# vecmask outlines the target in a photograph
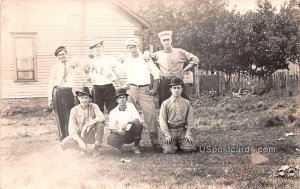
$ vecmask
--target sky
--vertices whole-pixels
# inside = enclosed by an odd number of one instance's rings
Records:
[[[258,7],[257,6],[256,4],[257,0],[229,0],[229,8],[233,8],[235,4],[237,6],[237,10],[241,11],[242,12],[246,12],[248,10],[254,10]],[[287,0],[268,0],[273,4],[271,5],[276,6],[276,9],[279,10],[281,5],[283,5],[283,3]]]

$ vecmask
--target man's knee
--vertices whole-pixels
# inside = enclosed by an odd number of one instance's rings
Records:
[[[163,153],[167,154],[171,154],[176,153],[177,149],[177,146],[168,144],[164,144],[162,148],[163,148]]]
[[[107,144],[108,144],[114,147],[118,147],[124,144],[122,143],[120,138],[119,140],[114,134],[110,134],[108,138],[107,139]]]
[[[185,143],[181,143],[180,146],[180,150],[184,152],[191,152],[196,150],[196,146],[194,144],[187,142],[183,142]]]

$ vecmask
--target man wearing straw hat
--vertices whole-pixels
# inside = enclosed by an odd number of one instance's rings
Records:
[[[103,38],[99,37],[90,42],[89,49],[93,50],[93,54],[94,56],[91,60],[90,66],[91,66],[90,76],[93,87],[92,90],[93,98],[93,102],[98,105],[101,111],[104,112],[104,105],[107,111],[109,112],[118,105],[115,100],[115,93],[116,91],[113,85],[115,82],[120,88],[122,84],[120,81],[115,68],[116,68],[117,61],[111,57],[103,54],[104,42]]]

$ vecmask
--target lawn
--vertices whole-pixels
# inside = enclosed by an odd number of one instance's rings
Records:
[[[299,136],[300,132],[300,97],[295,93],[273,89],[270,93],[259,96],[250,94],[239,97],[228,94],[223,96],[203,95],[199,98],[193,97],[191,99],[195,112],[195,143],[200,147],[200,151],[187,154],[181,153],[166,155],[152,150],[146,128],[143,133],[141,155],[134,155],[130,150],[130,146],[126,146],[127,151],[122,155],[105,144],[101,151],[101,155],[97,157],[87,156],[82,156],[78,152],[70,150],[62,151],[59,146],[54,118],[51,112],[43,111],[43,105],[35,105],[31,107],[3,107],[1,119],[1,166],[0,185],[2,189],[10,188],[80,188],[84,189],[109,188],[215,188],[279,188],[299,188],[300,142]],[[294,175],[278,176],[278,169],[284,165],[290,165],[294,171]],[[106,129],[105,136],[109,133]]]

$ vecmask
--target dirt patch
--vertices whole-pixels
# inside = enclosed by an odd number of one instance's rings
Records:
[[[68,150],[63,152],[59,147],[55,122],[53,114],[40,108],[27,109],[26,113],[22,112],[4,115],[0,118],[1,149],[0,153],[1,163],[1,188],[83,188],[87,189],[106,188],[220,188],[295,188],[299,185],[299,174],[292,179],[274,177],[274,172],[284,165],[290,165],[295,166],[300,164],[298,149],[300,145],[299,137],[300,133],[299,127],[295,126],[298,120],[299,102],[297,96],[292,97],[279,91],[272,91],[261,96],[245,95],[241,97],[223,96],[201,96],[200,98],[192,97],[192,103],[195,110],[195,143],[203,149],[197,153],[184,154],[182,153],[166,155],[152,151],[146,128],[143,134],[141,156],[134,156],[130,150],[130,145],[126,145],[127,153],[119,154],[112,148],[105,144],[99,157],[82,156],[76,151]],[[276,120],[277,116],[281,122],[279,126],[265,127],[266,123],[272,118]],[[286,136],[285,133],[294,133],[296,136]],[[291,122],[291,116],[296,117],[295,121]],[[106,129],[105,138],[109,135]],[[120,161],[123,159],[131,161]],[[162,137],[160,132],[160,142]]]

